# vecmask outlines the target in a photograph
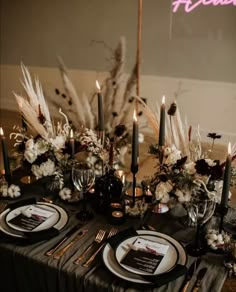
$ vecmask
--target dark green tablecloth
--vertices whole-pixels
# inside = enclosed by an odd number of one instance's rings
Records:
[[[161,291],[173,292],[178,291],[182,284],[184,276],[159,288],[154,288],[147,285],[142,285],[129,282],[119,278],[111,273],[104,265],[100,256],[92,267],[88,269],[78,265],[74,265],[73,262],[89,244],[93,240],[97,230],[103,228],[109,230],[111,226],[103,215],[97,214],[94,219],[82,227],[89,230],[88,234],[74,246],[59,260],[44,255],[47,250],[52,246],[74,225],[78,222],[73,213],[69,210],[70,216],[69,223],[58,237],[28,245],[19,245],[16,241],[8,242],[4,236],[0,240],[0,292],[70,292],[115,291]],[[164,214],[152,214],[148,223],[156,227],[157,230],[172,236],[176,239],[182,241],[192,240],[194,234],[194,230],[185,226],[177,215],[180,213],[174,211]],[[221,255],[211,254],[209,253],[203,257],[199,268],[206,266],[208,269],[200,287],[199,292],[217,292],[221,290],[226,277],[226,271],[223,265],[223,259]],[[44,191],[38,184],[37,188],[28,186],[24,193],[24,197],[32,195],[44,195]],[[137,229],[140,225],[140,220],[131,218],[118,228],[123,229],[132,226]],[[57,203],[63,205],[68,209],[76,209],[76,205],[65,205],[58,198]],[[188,291],[190,291],[196,277],[194,276]],[[192,263],[193,258],[188,257],[188,266]]]

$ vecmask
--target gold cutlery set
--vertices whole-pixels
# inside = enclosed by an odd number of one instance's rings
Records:
[[[89,267],[95,259],[99,252],[101,251],[105,244],[107,239],[116,234],[119,231],[115,228],[111,228],[107,236],[107,231],[102,229],[99,230],[96,235],[92,243],[90,243],[86,249],[83,252],[73,263],[77,265],[82,263],[85,258],[86,260],[87,254],[88,256],[93,249],[94,251],[92,255],[91,255],[83,265],[85,267]],[[55,259],[59,259],[73,246],[82,238],[87,234],[88,230],[85,229],[80,231],[78,234],[72,237],[72,236],[81,226],[81,224],[78,224],[65,234],[65,236],[45,253],[46,256],[51,256]],[[63,247],[61,246],[71,237],[73,238]]]

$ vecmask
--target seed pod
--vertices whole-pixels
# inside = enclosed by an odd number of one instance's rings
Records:
[[[177,108],[176,102],[172,102],[174,103],[171,103],[170,108],[169,108],[167,113],[169,114],[167,115],[174,116],[175,115]]]

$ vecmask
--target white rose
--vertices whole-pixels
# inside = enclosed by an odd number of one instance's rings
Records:
[[[170,154],[166,157],[165,162],[165,164],[169,165],[174,164],[175,164],[177,160],[181,159],[181,151],[177,150],[175,146],[173,146],[172,145]]]
[[[35,149],[29,149],[25,151],[24,154],[25,159],[30,163],[33,163],[37,158],[37,151],[36,153]]]
[[[25,146],[26,150],[34,150],[35,146],[34,140],[32,139],[30,139],[26,141]]]
[[[42,173],[43,176],[49,176],[54,174],[55,170],[55,164],[52,160],[48,159],[45,163],[44,161],[40,166],[40,169]]]
[[[45,140],[41,139],[38,139],[36,143],[35,144],[35,148],[38,155],[39,155],[43,154],[47,152],[49,147],[48,146],[48,145]]]
[[[188,174],[192,175],[196,173],[195,163],[193,162],[188,162],[190,163],[186,163],[184,166],[185,169]]]
[[[65,147],[65,144],[66,140],[65,136],[59,135],[61,136],[56,136],[56,138],[55,139],[51,139],[50,141],[55,148],[57,149],[61,149]]]
[[[43,175],[42,171],[38,165],[33,165],[31,168],[32,173],[34,174],[37,179],[41,178]]]
[[[164,201],[169,200],[169,194],[168,194],[172,189],[172,187],[168,182],[164,183],[166,182],[161,182],[156,186],[155,195],[155,196],[157,200],[161,200],[164,199]]]

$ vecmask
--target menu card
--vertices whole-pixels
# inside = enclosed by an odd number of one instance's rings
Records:
[[[167,252],[169,246],[165,244],[161,244],[157,242],[147,239],[140,237],[136,239],[134,243],[129,245],[130,249],[121,261],[121,263],[127,266],[137,270],[146,272],[152,274],[153,274],[161,262],[163,258]]]
[[[33,206],[33,205],[28,207],[24,210],[18,215],[8,221],[10,223],[23,229],[31,231],[33,230],[52,216],[55,212],[43,209],[42,207],[38,206]]]

